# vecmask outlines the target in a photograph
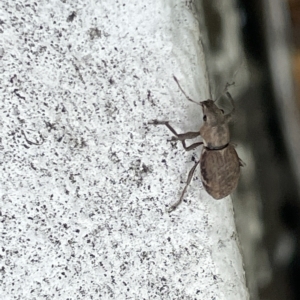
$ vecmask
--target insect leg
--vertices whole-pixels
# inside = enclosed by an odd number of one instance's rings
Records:
[[[189,146],[186,146],[185,141],[186,140],[182,140],[182,144],[183,146],[186,151],[190,151],[194,149],[203,144],[203,142],[198,142],[193,144]]]
[[[201,134],[200,133],[199,131],[195,132],[187,132],[182,134],[178,134],[175,130],[169,123],[168,121],[162,121],[154,120],[150,122],[149,123],[149,124],[158,125],[164,125],[177,137],[173,137],[170,141],[177,141],[177,140],[181,141],[183,146],[186,151],[190,151],[203,144],[203,142],[201,142],[195,143],[187,147],[185,143],[185,140],[188,139],[192,139],[197,137]]]
[[[246,164],[240,157],[239,159],[239,163],[240,167],[245,167],[246,165]]]
[[[168,210],[169,213],[175,210],[181,203],[183,199],[185,193],[191,181],[194,174],[196,168],[200,162],[200,159],[192,168],[189,172],[187,182],[184,188],[180,198],[177,202],[172,205]]]

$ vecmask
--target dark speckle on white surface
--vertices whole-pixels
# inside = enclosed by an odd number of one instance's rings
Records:
[[[189,118],[190,111],[198,108],[185,101],[172,78],[175,73],[192,97],[207,97],[207,82],[197,23],[185,1],[157,1],[149,3],[141,1],[35,1],[3,1],[0,5],[0,70],[1,76],[0,135],[0,202],[0,287],[1,299],[243,299],[247,299],[240,253],[236,241],[231,235],[236,234],[230,198],[217,202],[211,199],[201,187],[199,176],[195,177],[182,206],[171,215],[166,213],[167,206],[178,198],[191,165],[193,153],[185,153],[181,145],[168,142],[169,132],[161,128],[148,125],[148,121],[156,118],[172,120],[177,129],[197,129],[198,123]]]

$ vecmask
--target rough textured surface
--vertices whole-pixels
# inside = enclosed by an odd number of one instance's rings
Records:
[[[208,97],[208,87],[197,22],[185,1],[156,1],[150,4],[135,0],[127,2],[95,1],[62,1],[2,1],[0,5],[0,51],[1,95],[0,114],[1,140],[1,188],[0,285],[1,299],[247,299],[241,258],[237,244],[231,200],[215,201],[200,187],[199,174],[194,180],[185,198],[189,200],[170,216],[165,212],[166,206],[179,196],[188,171],[192,165],[192,153],[185,153],[181,146],[165,142],[169,134],[165,129],[148,126],[147,121],[156,118],[174,120],[174,125],[183,131],[199,128],[200,120],[198,107],[186,102],[172,78],[175,73],[188,94],[196,100]]]

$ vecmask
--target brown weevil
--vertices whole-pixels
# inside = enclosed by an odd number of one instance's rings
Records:
[[[238,156],[234,147],[230,142],[229,122],[231,121],[234,114],[235,108],[233,99],[227,89],[229,85],[228,83],[225,88],[225,93],[232,105],[232,109],[230,113],[224,115],[224,111],[217,106],[213,100],[206,100],[199,103],[194,101],[186,95],[175,76],[173,77],[179,88],[188,100],[202,106],[203,115],[203,124],[199,131],[179,134],[170,126],[168,121],[163,121],[153,120],[148,124],[159,125],[165,125],[175,135],[170,141],[181,141],[183,146],[186,151],[192,150],[201,145],[203,145],[200,159],[195,164],[189,172],[187,182],[179,200],[170,207],[169,212],[175,210],[182,201],[187,188],[191,181],[196,168],[200,163],[201,179],[205,190],[215,199],[221,199],[229,195],[237,186],[240,175],[240,168],[243,164]],[[203,142],[198,142],[186,147],[185,140],[195,138],[199,136],[202,136]]]

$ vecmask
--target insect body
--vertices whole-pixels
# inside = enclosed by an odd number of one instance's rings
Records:
[[[167,126],[170,131],[175,135],[170,141],[181,141],[185,150],[190,151],[203,144],[200,160],[192,168],[189,173],[186,185],[179,200],[169,208],[169,212],[173,211],[182,201],[186,190],[191,181],[196,167],[200,164],[201,177],[204,188],[214,199],[221,199],[229,195],[237,186],[240,175],[240,167],[242,163],[238,156],[234,147],[230,142],[230,134],[228,125],[232,118],[234,113],[234,103],[230,94],[227,90],[228,84],[225,89],[226,93],[233,107],[232,111],[224,115],[224,111],[217,106],[213,100],[208,100],[198,103],[189,98],[184,92],[175,76],[174,79],[185,96],[188,100],[201,105],[203,112],[203,124],[199,131],[179,134],[170,126],[168,121],[163,121],[153,120],[150,124]],[[202,136],[203,142],[198,142],[186,147],[185,140],[195,138],[199,136]]]
[[[229,144],[224,148],[220,150],[212,150],[206,147],[203,148],[200,160],[201,175],[202,183],[206,190],[213,198],[217,199],[221,199],[225,197],[231,193],[237,186],[240,174],[240,161],[236,152],[233,145]]]

